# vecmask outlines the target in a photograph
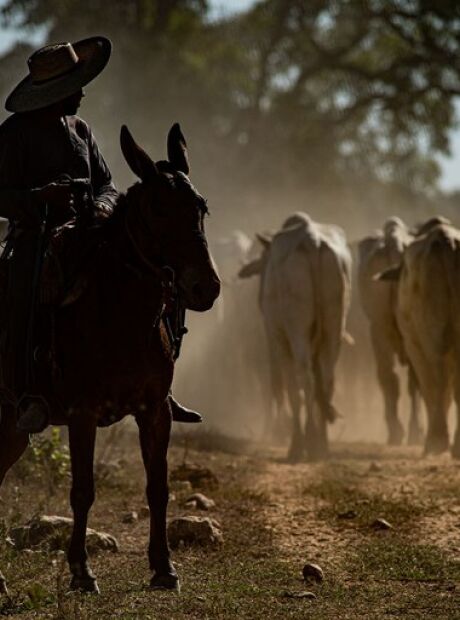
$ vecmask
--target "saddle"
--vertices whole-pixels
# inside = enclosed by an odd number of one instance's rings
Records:
[[[39,284],[38,297],[39,304],[56,308],[72,304],[80,298],[86,287],[87,280],[82,268],[91,249],[100,241],[93,238],[93,243],[89,243],[87,237],[82,235],[82,232],[75,223],[69,223],[52,230],[47,243],[47,247],[44,254]]]

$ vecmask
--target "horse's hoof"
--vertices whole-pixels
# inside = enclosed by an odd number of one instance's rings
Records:
[[[92,577],[78,577],[74,576],[71,581],[70,586],[70,590],[74,591],[78,591],[95,594],[100,594],[100,590],[97,583],[96,579]]]
[[[155,574],[152,578],[150,582],[150,588],[154,590],[172,590],[178,592],[180,591],[180,584],[179,579],[177,574],[171,573],[166,573],[164,574]]]

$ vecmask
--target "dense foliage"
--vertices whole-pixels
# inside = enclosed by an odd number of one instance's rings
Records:
[[[460,93],[460,7],[456,0],[258,0],[246,13],[210,20],[207,0],[114,0],[109,3],[101,0],[9,0],[3,9],[4,23],[46,29],[48,40],[74,39],[103,32],[114,41],[114,52],[110,67],[89,91],[98,95],[85,101],[85,112],[108,145],[111,164],[119,164],[115,138],[121,120],[128,122],[149,148],[155,151],[168,123],[180,119],[194,151],[193,163],[208,191],[227,205],[279,200],[284,195],[326,195],[333,186],[336,193],[351,192],[359,184],[361,196],[386,186],[386,199],[412,199],[413,192],[433,192],[439,175],[436,155],[449,152],[448,133],[455,121],[454,97]],[[18,77],[17,58],[25,56],[23,48],[3,59],[1,87],[8,90]]]

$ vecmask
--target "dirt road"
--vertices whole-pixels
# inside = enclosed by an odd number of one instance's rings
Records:
[[[122,515],[128,510],[140,510],[144,504],[142,467],[136,449],[124,450],[129,456],[113,476],[102,480],[89,524],[113,534],[119,539],[121,550],[119,554],[98,555],[92,561],[102,592],[98,598],[66,593],[67,573],[61,558],[45,552],[25,553],[3,548],[1,563],[9,582],[13,598],[0,604],[0,614],[18,618],[112,618],[186,619],[221,618],[301,619],[460,618],[460,465],[447,456],[421,460],[418,449],[391,449],[379,446],[346,444],[334,446],[331,458],[327,463],[290,465],[282,461],[282,452],[254,446],[241,447],[221,442],[221,450],[187,450],[186,460],[212,469],[219,481],[218,488],[203,490],[216,501],[216,508],[207,514],[221,523],[225,539],[222,547],[204,549],[195,547],[179,549],[172,554],[182,580],[181,595],[150,592],[147,587],[149,575],[145,551],[148,529],[148,519],[122,524]],[[69,515],[65,488],[60,488],[52,499],[38,483],[27,483],[13,472],[3,492],[0,510],[6,525],[24,520],[35,512]],[[177,487],[170,505],[170,515],[197,513],[183,505],[189,491]],[[324,571],[324,582],[304,583],[301,570],[306,562],[318,563]],[[184,460],[184,449],[171,449],[171,470]]]

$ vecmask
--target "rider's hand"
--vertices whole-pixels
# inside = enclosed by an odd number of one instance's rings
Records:
[[[49,221],[53,225],[65,223],[75,218],[76,212],[74,205],[75,199],[74,192],[71,185],[67,182],[54,181],[43,187],[32,190],[33,198],[33,209],[35,212],[35,216],[40,222],[44,215],[42,208],[46,204],[48,211]]]
[[[36,189],[34,193],[40,202],[46,203],[50,207],[54,209],[60,209],[58,208],[73,210],[74,206],[74,193],[70,184],[66,183],[53,182],[41,188]]]

